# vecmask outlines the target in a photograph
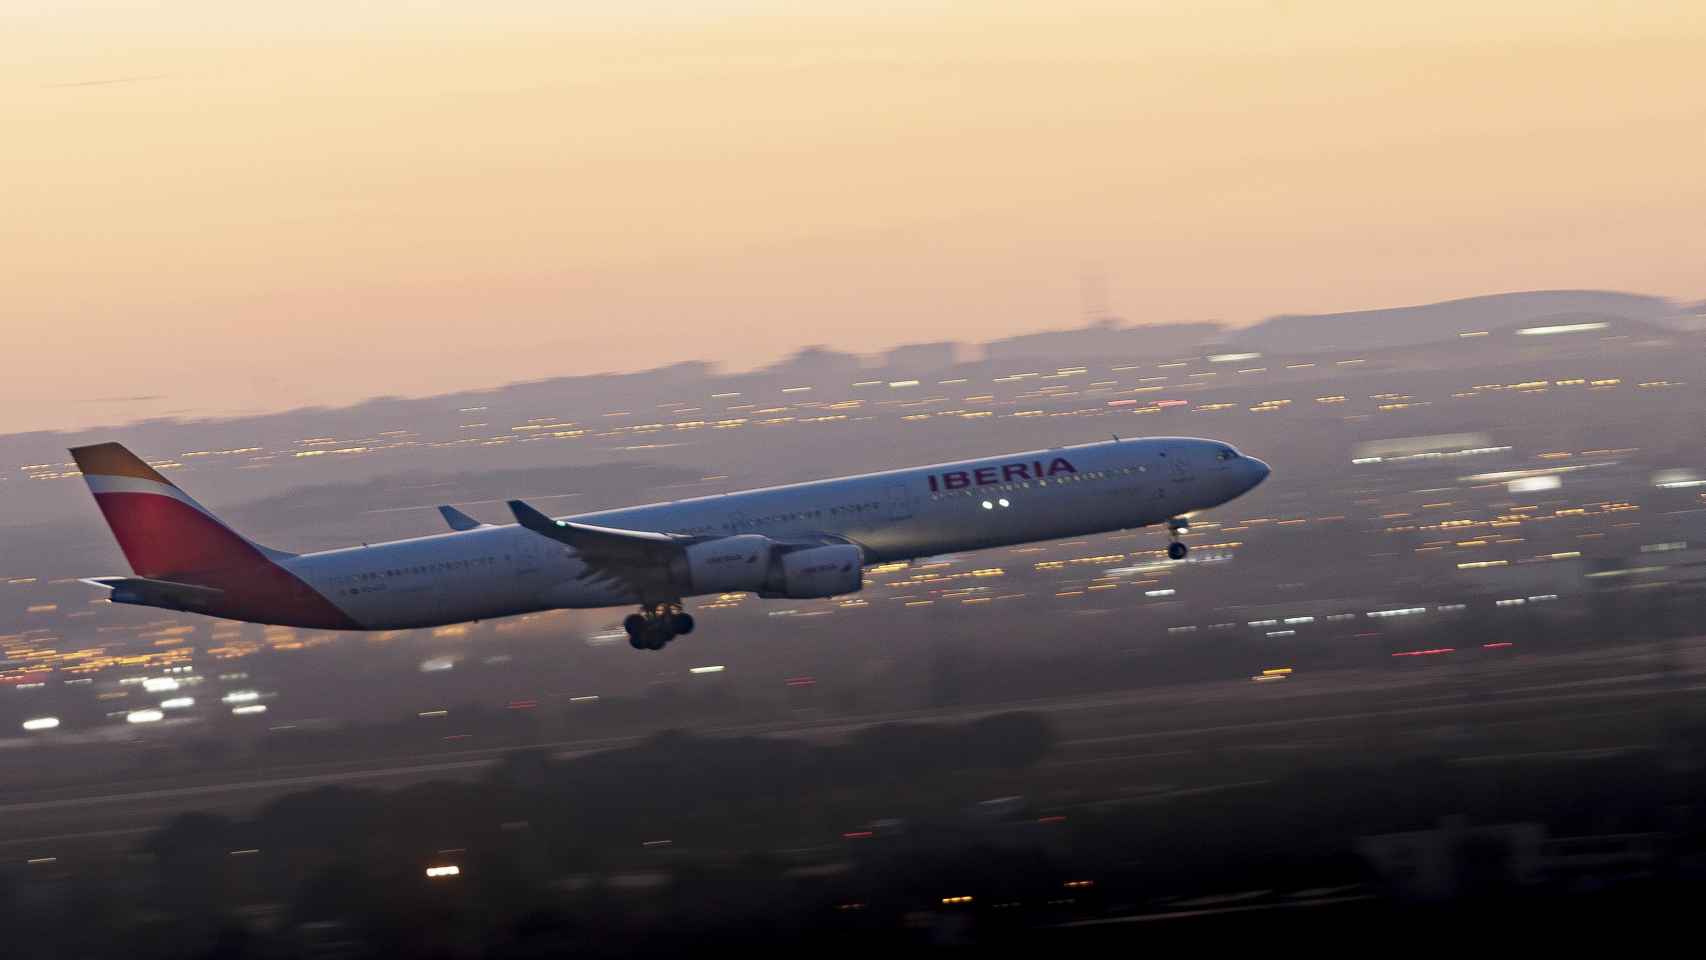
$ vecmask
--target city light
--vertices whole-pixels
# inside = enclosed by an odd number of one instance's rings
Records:
[[[1560,477],[1554,475],[1541,475],[1543,476],[1525,477],[1511,480],[1507,484],[1507,490],[1512,494],[1523,494],[1558,490],[1562,486]]]
[[[27,731],[39,731],[57,728],[61,724],[57,717],[39,717],[23,721],[22,728]]]
[[[1578,323],[1549,325],[1523,328],[1516,331],[1519,336],[1538,336],[1595,331],[1608,328],[1609,323],[1600,321]]]

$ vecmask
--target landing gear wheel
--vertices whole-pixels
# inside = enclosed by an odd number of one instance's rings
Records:
[[[624,629],[628,635],[630,645],[635,649],[647,649],[648,620],[642,614],[630,614],[623,622]]]
[[[632,648],[644,650],[660,650],[677,636],[691,632],[694,625],[692,617],[682,612],[678,602],[649,603],[643,607],[642,612],[629,615],[622,621]]]
[[[1188,548],[1183,542],[1175,541],[1168,546],[1168,555],[1170,559],[1177,561],[1185,559],[1188,553]]]

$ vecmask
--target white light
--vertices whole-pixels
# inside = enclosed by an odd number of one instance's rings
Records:
[[[231,712],[235,715],[244,715],[257,714],[266,712],[267,708],[264,704],[251,704],[242,706],[234,707]]]
[[[454,865],[427,867],[425,873],[426,877],[431,878],[450,877],[457,876],[461,873],[459,867]]]
[[[1699,474],[1691,470],[1679,469],[1657,471],[1653,476],[1652,481],[1656,487],[1668,489],[1680,489],[1693,487],[1706,486],[1706,479],[1702,479]]]
[[[690,672],[694,674],[703,674],[716,673],[724,671],[725,665],[709,665],[690,668]]]
[[[1512,480],[1507,483],[1507,490],[1513,494],[1522,494],[1555,490],[1561,488],[1561,479],[1555,475],[1542,475],[1544,476],[1525,477]]]
[[[1263,356],[1259,353],[1230,353],[1226,354],[1209,355],[1207,358],[1209,362],[1214,363],[1241,362],[1241,361],[1257,359]]]
[[[1011,505],[1009,500],[1005,498],[1002,498],[997,501],[999,505],[1004,508],[1008,507]]]
[[[1413,608],[1400,608],[1374,611],[1370,611],[1366,615],[1371,618],[1381,618],[1406,616],[1422,614],[1426,612],[1426,608],[1420,607]]]
[[[982,503],[982,507],[987,510],[993,509],[994,505],[991,501],[985,500]]]
[[[227,694],[222,698],[222,702],[229,704],[248,703],[259,699],[259,693],[252,690],[237,690]]]
[[[1145,597],[1165,597],[1175,595],[1176,590],[1168,588],[1166,589],[1158,589],[1145,591]]]
[[[155,722],[162,720],[165,715],[158,709],[144,709],[131,712],[126,716],[127,723],[135,724]]]
[[[153,677],[142,680],[145,691],[150,692],[170,692],[178,689],[179,685],[176,679],[169,677]]]
[[[438,672],[452,669],[455,665],[455,659],[451,657],[438,657],[423,661],[419,666],[420,672]]]
[[[165,700],[159,705],[164,709],[180,709],[194,706],[194,699],[190,697],[178,697]]]
[[[1523,328],[1516,331],[1518,335],[1531,336],[1593,331],[1607,328],[1610,325],[1606,322],[1587,322],[1582,323],[1551,325]]]
[[[22,724],[22,728],[27,731],[35,731],[52,729],[56,728],[61,724],[57,717],[41,717],[25,720]]]

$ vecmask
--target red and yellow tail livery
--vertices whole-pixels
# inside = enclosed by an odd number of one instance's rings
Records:
[[[139,582],[127,577],[102,583],[113,588],[115,601],[131,594],[156,598],[164,595],[195,600],[185,608],[236,619],[303,626],[354,629],[360,625],[284,566],[293,555],[262,547],[235,532],[152,467],[119,443],[103,443],[70,450],[113,534]]]

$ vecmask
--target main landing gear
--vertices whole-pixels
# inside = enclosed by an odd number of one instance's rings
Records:
[[[633,649],[660,650],[677,636],[689,634],[694,628],[694,620],[692,616],[684,612],[679,602],[649,603],[642,608],[642,612],[629,615],[623,625]]]
[[[1181,535],[1189,530],[1189,522],[1187,518],[1181,517],[1174,517],[1167,522],[1172,541],[1169,545],[1167,553],[1170,559],[1177,561],[1185,559],[1188,554],[1188,547],[1179,539]]]

